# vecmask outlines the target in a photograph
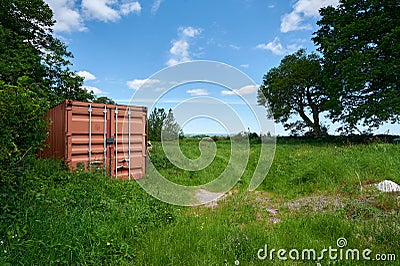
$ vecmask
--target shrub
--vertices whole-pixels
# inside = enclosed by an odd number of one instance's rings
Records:
[[[29,154],[34,154],[44,141],[46,136],[46,122],[42,119],[48,108],[47,102],[43,95],[39,95],[40,89],[35,85],[28,85],[28,78],[23,77],[18,80],[17,85],[10,85],[0,80],[0,126],[2,133],[0,136],[0,185],[12,181],[11,175],[6,174],[4,171],[15,168],[18,163]],[[35,86],[35,88],[30,87]]]

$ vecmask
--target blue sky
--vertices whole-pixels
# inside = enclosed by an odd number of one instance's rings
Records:
[[[337,4],[338,0],[220,0],[216,1],[202,0],[140,0],[136,1],[126,0],[45,0],[53,10],[57,22],[54,28],[54,34],[68,45],[69,50],[74,54],[73,69],[85,78],[84,85],[98,95],[110,97],[120,104],[128,104],[138,89],[156,73],[164,68],[192,60],[211,60],[230,65],[240,70],[258,85],[262,82],[263,75],[271,68],[278,65],[283,56],[305,47],[309,52],[316,50],[311,40],[312,34],[317,28],[315,22],[319,19],[318,9],[324,6]],[[196,97],[211,96],[233,106],[245,122],[245,126],[256,132],[260,130],[251,119],[238,101],[241,95],[256,103],[256,87],[231,88],[237,92],[236,96],[226,92],[226,88],[204,84],[178,86],[157,103],[157,107],[174,108],[181,102]],[[186,124],[184,128],[185,133],[204,132],[224,133],[215,123],[203,117]],[[276,125],[276,134],[285,135],[282,126]],[[134,101],[135,105],[147,105],[150,103]]]

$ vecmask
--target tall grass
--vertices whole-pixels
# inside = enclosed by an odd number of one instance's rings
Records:
[[[322,144],[297,144],[279,144],[275,156],[274,162],[261,189],[268,191],[275,191],[287,198],[293,198],[307,195],[315,193],[343,193],[347,195],[351,195],[360,191],[360,181],[364,185],[388,179],[400,183],[400,162],[398,158],[399,150],[399,145],[379,143],[368,145],[348,145]]]
[[[165,204],[149,196],[134,182],[115,181],[97,174],[80,171],[70,173],[57,161],[31,159],[17,171],[9,172],[17,182],[1,186],[0,194],[1,211],[0,216],[0,264],[9,265],[233,265],[238,262],[242,265],[316,265],[317,261],[299,260],[259,259],[256,254],[267,245],[269,249],[314,249],[319,251],[330,246],[335,248],[337,239],[343,237],[347,239],[349,248],[371,249],[373,253],[397,254],[397,260],[382,265],[399,265],[400,235],[399,193],[384,194],[377,191],[369,185],[387,178],[400,184],[400,145],[377,143],[361,145],[283,141],[278,142],[274,161],[266,178],[257,191],[249,192],[247,189],[256,166],[260,148],[259,144],[251,144],[249,163],[241,179],[231,192],[214,207],[182,207]],[[197,172],[184,171],[172,165],[166,159],[159,143],[154,143],[150,158],[159,171],[170,180],[181,184],[198,185],[211,181],[222,171],[229,159],[230,141],[217,141],[218,153],[211,166]],[[192,158],[199,156],[198,140],[186,140],[181,143],[183,153]],[[371,261],[331,260],[326,256],[320,263],[324,265],[371,265]]]
[[[69,173],[62,168],[59,162],[40,160],[33,160],[20,178],[18,188],[15,192],[17,198],[10,200],[4,188],[1,194],[2,211],[1,215],[2,221],[0,236],[2,242],[0,260],[1,264],[22,265],[73,264],[112,265],[130,264],[137,254],[139,241],[145,232],[151,228],[166,226],[175,220],[175,210],[170,206],[156,200],[143,192],[135,182],[113,181],[98,174],[87,173],[80,171]]]

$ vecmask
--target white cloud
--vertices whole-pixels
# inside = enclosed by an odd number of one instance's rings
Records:
[[[188,93],[192,96],[202,96],[209,95],[209,94],[208,90],[204,89],[191,89],[193,90],[189,90],[185,91]]]
[[[190,37],[192,38],[200,34],[202,30],[201,28],[185,27],[180,27],[179,30],[183,35],[185,37]]]
[[[283,55],[285,52],[285,50],[283,46],[278,37],[276,37],[273,41],[266,44],[261,44],[257,45],[258,50],[259,49],[268,50],[277,55]]]
[[[298,44],[290,44],[289,46],[288,44],[286,49],[287,53],[292,53],[300,49],[301,47],[302,49],[302,46]],[[303,40],[302,42],[304,42]]]
[[[174,57],[169,60],[172,60],[172,62],[185,62],[190,60],[189,53],[189,43],[185,40],[179,40],[177,41],[173,41],[172,46],[169,52]]]
[[[231,90],[223,90],[221,93],[223,96],[234,95],[238,94],[242,96],[250,94],[252,94],[258,91],[259,86],[255,85],[248,85],[246,86],[239,88],[241,89]]]
[[[181,63],[186,62],[192,60],[189,56],[189,47],[190,47],[189,43],[185,40],[178,40],[176,41],[172,41],[172,46],[169,52],[170,52],[171,58],[165,63],[169,66],[172,66]]]
[[[319,10],[323,7],[330,6],[337,6],[339,1],[340,0],[298,0],[293,6],[293,11],[282,16],[280,30],[285,33],[290,31],[303,30],[308,30],[313,28],[310,24],[303,24],[305,19],[311,17],[319,17]]]
[[[241,64],[240,67],[243,68],[249,68],[249,64]]]
[[[139,2],[132,2],[130,3],[125,3],[120,6],[120,11],[122,14],[123,15],[127,15],[131,13],[133,13],[140,14],[141,10],[141,6]]]
[[[105,92],[96,87],[90,86],[82,86],[82,88],[83,88],[89,92],[92,91],[95,95],[99,96],[97,95],[104,95],[108,93],[106,92]]]
[[[46,2],[52,10],[55,18],[57,22],[54,26],[54,31],[59,32],[84,31],[88,29],[84,26],[84,22],[82,17],[78,10],[75,6],[75,0],[45,0]]]
[[[301,23],[303,22],[304,18],[301,14],[295,12],[291,12],[293,13],[285,14],[281,19],[281,23],[280,28],[281,32],[285,33],[290,31],[303,30],[309,30],[313,27],[309,24],[302,25]]]
[[[264,50],[268,50],[272,52],[273,54],[278,55],[283,55],[289,53],[291,53],[297,50],[302,46],[295,44],[287,45],[289,46],[285,47],[283,46],[279,38],[277,37],[275,37],[273,41],[269,42],[266,44],[260,44],[256,46],[256,48]]]
[[[132,89],[137,90],[141,88],[147,88],[151,87],[155,85],[159,85],[161,82],[160,80],[154,79],[133,79],[135,80],[127,81],[127,86]],[[155,89],[160,89],[159,87]]]
[[[93,74],[89,72],[84,70],[85,71],[81,71],[77,72],[77,75],[83,78],[84,78],[85,81],[93,80],[97,79],[96,78]]]
[[[159,9],[161,4],[164,0],[155,0],[153,3],[151,10],[152,15],[153,14],[157,13],[158,9]]]
[[[170,58],[166,63],[167,66],[173,66],[177,64],[185,62],[185,61],[174,59],[176,58]]]
[[[170,55],[170,59],[166,62],[166,65],[171,66],[175,65],[179,63],[190,61],[191,60],[189,48],[190,50],[190,47],[189,40],[201,34],[202,30],[202,29],[198,28],[188,27],[179,27],[178,30],[180,37],[178,40],[174,40],[171,42],[172,46],[169,51]]]
[[[165,87],[155,87],[154,90],[156,92],[164,91],[168,89]]]
[[[335,6],[337,5],[339,1],[337,0],[321,0],[317,1],[313,0],[299,0],[294,6],[295,11],[299,13],[303,13],[305,16],[310,17],[312,16],[317,17],[319,16],[319,10],[323,7],[331,6]]]
[[[118,11],[114,9],[113,9],[111,5],[115,2],[114,1],[104,0],[95,0],[97,1],[89,0],[82,0],[82,8],[85,15],[86,16],[92,19],[96,19],[105,22],[112,21],[116,21],[120,19],[120,15]]]
[[[62,32],[83,31],[88,30],[84,22],[91,19],[98,20],[105,22],[114,22],[118,20],[123,16],[131,14],[131,13],[140,14],[141,10],[140,2],[136,1],[116,0],[81,0],[80,6],[76,0],[45,0],[45,1],[53,11],[56,22],[53,29],[57,32]]]

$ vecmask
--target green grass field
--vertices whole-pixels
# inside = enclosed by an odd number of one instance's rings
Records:
[[[275,158],[266,179],[256,191],[247,191],[260,151],[260,144],[251,144],[249,164],[239,182],[216,206],[181,207],[163,203],[145,193],[137,183],[116,181],[98,174],[79,171],[69,174],[59,162],[32,159],[26,162],[22,170],[10,172],[15,182],[1,187],[0,264],[5,265],[239,265],[316,265],[318,261],[322,265],[400,265],[400,193],[379,193],[371,184],[387,179],[400,183],[400,144],[373,143],[368,145],[357,145],[337,143],[286,141],[281,140],[277,142]],[[223,171],[229,159],[230,141],[217,141],[217,157],[210,166],[198,172],[183,171],[172,165],[165,157],[159,143],[154,143],[150,158],[161,174],[170,180],[183,185],[199,185],[211,181]],[[363,260],[360,252],[360,260],[345,260],[347,249],[371,250],[370,258],[374,259],[377,253],[393,261],[382,262]],[[314,260],[311,253],[302,258],[301,250],[314,249],[318,260],[321,250],[330,248],[342,250],[342,257],[330,259],[327,252],[322,261]],[[190,158],[197,158],[200,153],[197,140],[189,139],[181,143],[182,152]],[[300,251],[298,260],[289,259],[289,252],[292,248]],[[288,260],[279,260],[278,249],[285,249]],[[339,249],[336,242],[340,238],[347,239],[347,246]],[[263,257],[266,244],[269,250],[266,260],[261,260],[256,253]],[[271,261],[269,251],[274,250]],[[297,257],[294,250],[290,256]]]

